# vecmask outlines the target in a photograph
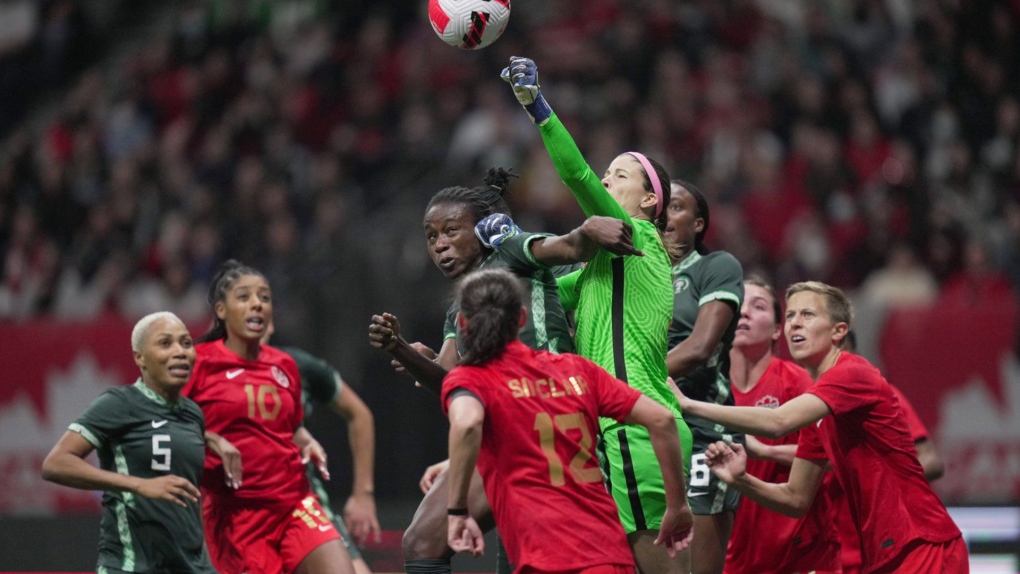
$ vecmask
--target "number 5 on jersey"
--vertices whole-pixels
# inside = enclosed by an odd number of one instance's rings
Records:
[[[563,461],[556,452],[555,441],[557,429],[564,436],[568,430],[577,429],[581,435],[579,443],[580,448],[569,464],[569,468],[574,481],[578,483],[588,483],[601,481],[601,474],[590,453],[592,437],[583,415],[579,413],[560,414],[552,417],[547,413],[538,413],[535,419],[534,430],[538,431],[540,445],[549,465],[550,482],[555,486],[563,486],[565,482]],[[590,461],[591,465],[586,466]]]

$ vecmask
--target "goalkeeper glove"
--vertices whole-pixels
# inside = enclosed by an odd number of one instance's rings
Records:
[[[507,240],[523,232],[507,214],[499,213],[494,213],[484,218],[477,223],[474,229],[476,235],[483,245],[488,248],[497,249]]]
[[[513,56],[510,59],[510,65],[502,71],[501,78],[510,84],[519,103],[525,108],[535,125],[541,125],[551,117],[552,111],[542,94],[538,80],[537,66],[534,61],[528,58]]]

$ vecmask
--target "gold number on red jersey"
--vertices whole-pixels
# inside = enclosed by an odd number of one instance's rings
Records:
[[[563,462],[555,450],[555,430],[559,429],[563,433],[576,428],[581,434],[579,442],[580,448],[576,455],[570,460],[569,468],[574,481],[578,483],[589,483],[601,480],[601,474],[590,453],[592,437],[583,414],[579,413],[560,414],[552,417],[547,413],[538,413],[535,419],[534,430],[538,431],[540,445],[547,459],[549,465],[550,481],[555,486],[562,486],[565,482]]]
[[[256,407],[261,418],[265,420],[275,420],[280,412],[282,405],[278,391],[275,386],[265,385],[244,384],[245,390],[248,401],[248,417],[254,420],[256,413]],[[267,395],[271,397],[272,401],[267,401]]]

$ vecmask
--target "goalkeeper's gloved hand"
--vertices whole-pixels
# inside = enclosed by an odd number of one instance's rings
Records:
[[[524,57],[512,56],[508,67],[503,69],[501,76],[503,80],[511,84],[515,95],[520,104],[525,108],[535,125],[541,125],[551,116],[552,111],[542,94],[538,80],[537,66],[533,60]]]
[[[474,229],[476,235],[483,245],[488,248],[497,249],[508,239],[523,232],[514,222],[509,215],[501,213],[494,213],[484,218],[477,223]]]

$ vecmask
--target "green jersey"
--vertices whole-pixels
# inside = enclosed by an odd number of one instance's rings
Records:
[[[669,257],[653,222],[631,218],[604,188],[599,177],[591,170],[557,117],[553,115],[540,129],[546,147],[560,176],[576,197],[586,216],[600,215],[620,219],[632,225],[634,246],[645,253],[643,257],[621,257],[602,250],[579,271],[560,278],[560,295],[564,306],[575,311],[576,330],[575,341],[579,354],[597,363],[615,376],[671,410],[679,417],[681,412],[679,402],[666,384],[667,331],[670,323],[673,298]],[[602,422],[603,429],[619,423],[605,418]]]
[[[139,380],[134,385],[113,388],[101,394],[69,428],[87,440],[97,451],[101,469],[146,479],[170,475],[180,476],[199,487],[205,457],[204,418],[198,404],[183,396],[175,403],[168,402]],[[129,492],[103,492],[98,571],[103,572],[107,569],[128,572],[214,572],[205,545],[200,503],[189,503],[186,509],[168,501],[148,499]]]
[[[740,314],[740,309],[744,295],[742,266],[732,255],[722,250],[703,255],[695,251],[673,268],[674,303],[672,324],[669,330],[669,347],[672,348],[688,338],[693,330],[701,306],[713,301],[722,301],[733,306],[734,315],[723,336],[706,363],[676,381],[685,395],[696,400],[724,405],[733,405],[729,374],[730,361],[729,355]],[[689,425],[692,419],[688,417]]]
[[[525,304],[528,312],[525,325],[520,330],[519,337],[524,344],[534,349],[558,353],[573,352],[574,348],[565,311],[559,300],[555,272],[559,268],[547,266],[534,258],[530,248],[531,242],[549,235],[524,232],[508,239],[482,262],[479,268],[494,267],[504,267],[523,280],[526,289]],[[457,337],[456,315],[460,305],[455,301],[448,311],[444,327],[444,340]]]
[[[300,374],[302,390],[302,398],[305,420],[309,417],[314,408],[319,405],[329,405],[335,402],[342,391],[344,383],[340,373],[327,362],[299,348],[293,347],[276,347],[281,351],[288,354],[295,360]]]

